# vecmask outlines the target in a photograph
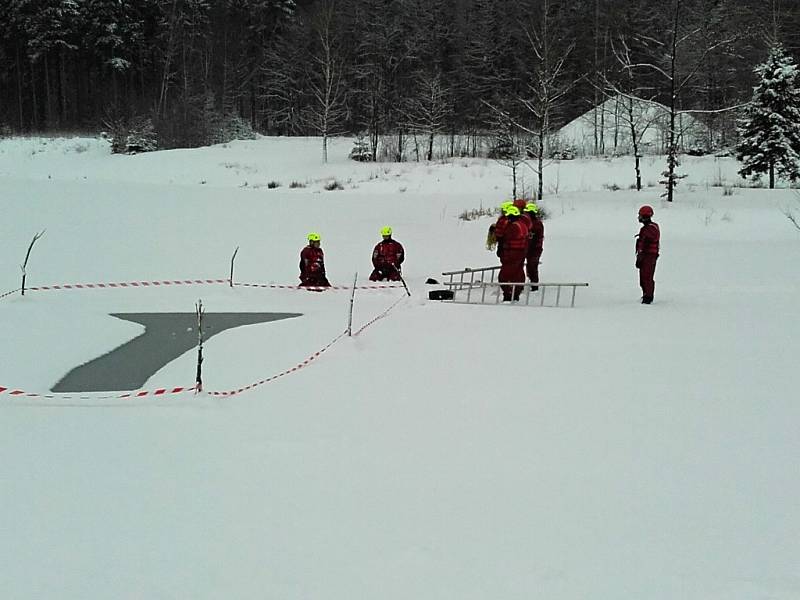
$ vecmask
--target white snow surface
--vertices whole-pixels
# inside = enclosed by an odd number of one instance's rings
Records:
[[[451,305],[428,301],[425,279],[450,269],[496,264],[484,245],[489,218],[468,222],[457,217],[464,210],[498,205],[510,192],[510,172],[492,161],[458,159],[445,163],[359,164],[346,159],[353,140],[333,140],[330,164],[320,164],[320,140],[275,138],[132,156],[111,156],[104,140],[26,138],[0,141],[0,293],[20,287],[20,266],[33,234],[46,230],[30,254],[27,286],[226,277],[237,245],[236,281],[296,284],[298,256],[309,230],[320,232],[330,279],[336,285],[365,284],[380,226],[391,225],[407,251],[405,274],[413,296],[396,289],[356,291],[354,329],[398,305],[355,337],[343,337],[307,367],[234,396],[195,394],[111,400],[8,395],[11,389],[44,395],[66,372],[139,334],[140,327],[108,316],[112,312],[192,312],[199,297],[209,312],[297,311],[300,318],[227,330],[205,343],[205,390],[232,390],[289,369],[321,349],[346,328],[350,294],[215,285],[19,292],[0,301],[0,413],[0,599],[298,599],[797,600],[800,596],[800,447],[797,378],[800,233],[783,213],[800,214],[795,192],[734,188],[730,197],[714,184],[735,182],[736,164],[727,159],[687,158],[674,204],[659,200],[660,188],[633,192],[631,159],[565,161],[546,168],[546,234],[542,281],[588,281],[574,308]],[[652,203],[663,234],[654,305],[641,306],[633,253],[637,206]],[[158,372],[144,390],[194,384],[193,350]],[[644,159],[645,182],[658,182],[663,160]],[[344,190],[322,189],[334,177]]]

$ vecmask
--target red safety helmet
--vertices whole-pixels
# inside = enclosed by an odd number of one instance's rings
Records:
[[[528,202],[524,199],[518,199],[514,200],[513,205],[517,207],[520,211],[521,213],[525,208]]]
[[[652,207],[648,205],[644,205],[639,208],[638,215],[641,217],[651,218],[654,214],[654,211]]]

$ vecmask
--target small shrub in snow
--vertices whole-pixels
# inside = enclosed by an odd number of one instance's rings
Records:
[[[289,189],[305,188],[307,184],[300,182],[296,181],[292,181],[289,185]]]
[[[709,152],[706,148],[696,145],[691,147],[686,150],[686,154],[692,156],[703,156],[709,154]]]
[[[729,185],[724,185],[723,188],[723,196],[732,196],[733,194],[733,186]]]
[[[372,155],[370,147],[363,135],[359,135],[357,139],[355,140],[354,145],[349,154],[350,159],[361,162],[372,162]]]
[[[343,185],[337,180],[333,180],[329,181],[324,185],[324,189],[328,191],[340,190],[344,189]]]
[[[549,210],[545,207],[541,205],[539,205],[538,218],[543,221],[549,219],[550,215],[550,214]]]
[[[249,122],[234,114],[228,114],[224,115],[219,113],[214,110],[207,110],[205,117],[206,129],[204,142],[207,144],[224,144],[236,140],[251,140],[257,137]]]
[[[562,149],[555,150],[550,153],[550,158],[556,160],[574,160],[576,157],[576,148],[569,146]]]
[[[480,208],[474,209],[465,210],[460,213],[458,218],[467,221],[471,221],[476,220],[484,216],[493,216],[498,213],[497,209],[491,208],[485,208],[481,206]]]
[[[267,183],[268,190],[269,189],[274,189],[280,187],[281,185],[279,182],[275,181],[271,181]]]
[[[133,154],[144,152],[154,151],[158,149],[158,137],[150,117],[138,116],[129,121],[119,118],[111,119],[106,123],[111,133],[111,152],[119,154]]]
[[[614,183],[610,184],[603,184],[603,188],[612,191],[618,191],[623,188],[616,184],[617,183]]]
[[[89,145],[86,143],[79,143],[81,142],[74,144],[70,150],[78,154],[84,153],[85,152],[89,150]]]

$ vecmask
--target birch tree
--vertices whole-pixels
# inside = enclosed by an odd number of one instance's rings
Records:
[[[532,135],[535,143],[531,150],[536,161],[534,169],[538,179],[538,198],[542,198],[544,193],[543,179],[546,158],[549,151],[549,140],[553,130],[554,120],[565,98],[580,77],[576,77],[568,71],[567,61],[575,46],[574,42],[564,45],[560,43],[563,32],[558,30],[552,13],[550,0],[543,0],[540,14],[532,13],[522,27],[522,36],[534,60],[529,76],[525,80],[523,89],[517,98],[523,109],[525,123],[520,126]]]
[[[635,78],[646,72],[655,75],[660,81],[668,110],[667,143],[667,165],[660,183],[665,186],[665,191],[661,196],[671,203],[674,198],[674,190],[679,181],[684,175],[679,175],[676,170],[679,165],[680,135],[678,128],[679,115],[694,112],[710,112],[681,110],[681,96],[689,87],[707,58],[711,53],[731,43],[732,39],[703,40],[699,35],[703,28],[687,22],[686,10],[689,0],[671,0],[662,16],[664,22],[668,24],[660,37],[641,34],[635,36],[644,58],[625,66]]]
[[[317,5],[311,21],[311,29],[314,40],[314,45],[310,56],[308,78],[311,101],[304,117],[315,133],[322,137],[322,159],[325,164],[328,160],[328,138],[338,132],[338,127],[345,117],[345,96],[344,63],[335,27],[336,0],[324,0]]]

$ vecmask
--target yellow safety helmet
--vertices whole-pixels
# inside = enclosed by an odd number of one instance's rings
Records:
[[[381,228],[380,232],[382,236],[391,236],[392,234],[392,229],[390,226],[386,226]]]
[[[321,241],[321,235],[317,233],[313,232],[308,234],[308,241],[312,242],[313,241],[317,241],[317,242]]]
[[[504,211],[505,216],[520,216],[520,212],[518,208],[512,204],[512,205],[505,208]]]
[[[501,202],[500,208],[505,214],[506,207],[507,208],[514,205],[514,201],[506,201],[502,203]]]
[[[530,203],[527,203],[524,209],[525,212],[530,212],[538,215],[539,209],[538,205],[532,202],[528,202]]]

